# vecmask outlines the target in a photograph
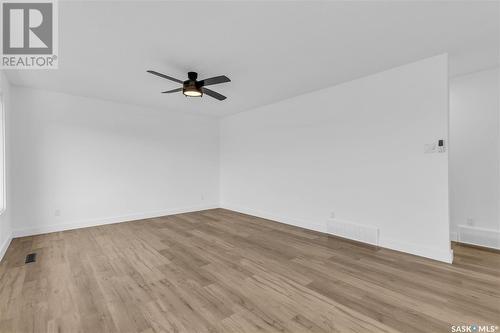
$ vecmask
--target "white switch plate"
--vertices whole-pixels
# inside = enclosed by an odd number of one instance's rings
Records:
[[[428,154],[432,153],[436,153],[437,151],[437,143],[432,143],[430,144],[425,144],[424,147],[424,153]]]

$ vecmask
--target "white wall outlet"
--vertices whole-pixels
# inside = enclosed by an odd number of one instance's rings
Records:
[[[60,209],[56,209],[54,212],[54,216],[58,216],[57,217],[61,215],[61,213]]]
[[[335,219],[335,213],[333,210],[330,214],[330,218],[333,219]]]
[[[201,201],[204,201],[205,199],[205,197],[202,193],[200,196]]]
[[[471,217],[468,217],[466,221],[466,224],[469,226],[474,226],[475,224],[475,219]]]

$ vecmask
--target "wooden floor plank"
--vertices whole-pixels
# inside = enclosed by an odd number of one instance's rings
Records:
[[[14,239],[0,265],[0,332],[312,332],[451,332],[451,325],[500,325],[500,253],[454,244],[455,261],[452,265],[385,249],[373,247],[256,217],[221,209],[210,210]],[[37,262],[24,264],[25,255],[37,252]]]

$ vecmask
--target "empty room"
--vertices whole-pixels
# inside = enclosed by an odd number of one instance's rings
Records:
[[[500,1],[128,1],[0,0],[1,37],[0,90],[0,333],[99,332],[222,332],[360,332],[500,332]]]

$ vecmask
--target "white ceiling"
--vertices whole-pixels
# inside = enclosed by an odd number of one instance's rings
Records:
[[[336,2],[210,2],[148,2],[142,1],[84,2],[64,2],[60,1],[59,69],[46,71],[36,70],[11,70],[6,73],[13,84],[172,110],[218,116],[235,113],[343,82],[444,52],[450,54],[450,75],[457,75],[499,65],[500,16],[499,1],[468,1]],[[147,74],[148,68],[185,80],[187,71],[194,70],[203,78],[225,74],[233,81],[211,88],[229,97],[221,102],[208,97],[187,99],[182,94],[166,95],[160,91],[179,87],[175,83]]]

